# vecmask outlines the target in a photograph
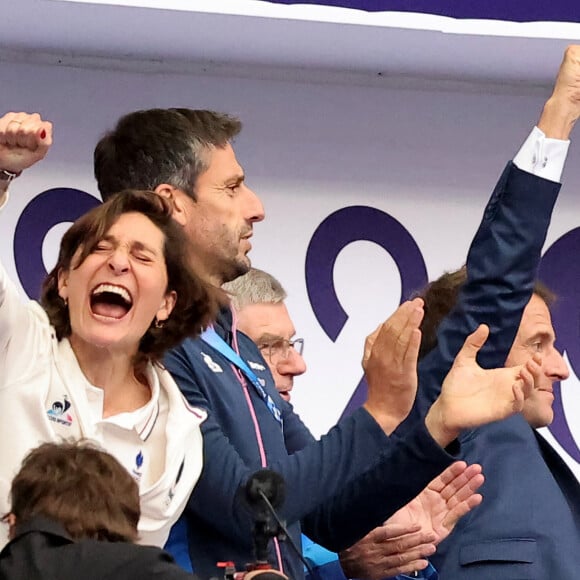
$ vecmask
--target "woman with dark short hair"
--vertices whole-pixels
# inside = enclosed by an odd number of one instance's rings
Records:
[[[10,483],[25,455],[41,442],[87,438],[95,441],[118,459],[138,483],[141,503],[138,542],[163,546],[171,526],[182,512],[202,469],[202,441],[200,427],[206,413],[188,405],[168,372],[158,362],[165,350],[198,333],[213,319],[220,301],[219,291],[208,286],[192,271],[183,250],[186,242],[180,228],[173,219],[169,202],[151,192],[127,191],[99,206],[77,220],[62,239],[58,261],[43,285],[41,304],[23,301],[4,269],[0,267],[0,445],[0,512],[8,512],[7,500]],[[52,140],[52,126],[35,115],[9,113],[0,119],[0,207],[6,203],[8,182],[44,156]]]

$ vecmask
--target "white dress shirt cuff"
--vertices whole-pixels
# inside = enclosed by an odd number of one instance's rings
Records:
[[[563,140],[548,138],[545,135],[537,126],[532,131],[513,160],[514,164],[521,170],[554,182],[561,182],[561,178],[570,143],[570,140]]]

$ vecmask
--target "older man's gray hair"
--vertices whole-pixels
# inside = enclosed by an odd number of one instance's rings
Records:
[[[240,310],[247,306],[252,304],[271,303],[275,304],[282,302],[286,299],[287,295],[286,291],[278,280],[268,273],[256,268],[251,268],[247,273],[230,282],[224,284],[222,288],[230,294],[234,308]]]

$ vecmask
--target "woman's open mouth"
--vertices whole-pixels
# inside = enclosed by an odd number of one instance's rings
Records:
[[[124,287],[106,283],[102,283],[93,289],[90,298],[90,305],[92,313],[102,317],[117,319],[123,318],[131,309],[133,305],[133,300],[128,290]]]

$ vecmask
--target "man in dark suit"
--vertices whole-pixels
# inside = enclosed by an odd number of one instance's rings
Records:
[[[465,460],[481,462],[487,477],[482,490],[484,502],[458,524],[454,533],[441,544],[433,559],[442,580],[524,579],[577,578],[580,565],[580,485],[562,459],[535,429],[552,421],[553,383],[568,377],[567,365],[555,348],[547,295],[535,282],[538,265],[551,214],[560,186],[558,182],[567,150],[569,135],[580,112],[580,47],[570,47],[566,52],[552,96],[547,101],[531,145],[507,167],[487,207],[483,220],[470,249],[465,270],[447,275],[426,291],[423,354],[419,367],[419,389],[414,413],[422,416],[438,394],[441,381],[466,336],[482,322],[490,326],[490,338],[477,357],[483,368],[515,365],[524,357],[537,352],[542,356],[542,375],[536,377],[533,394],[526,402],[522,414],[465,433],[460,437]]]

